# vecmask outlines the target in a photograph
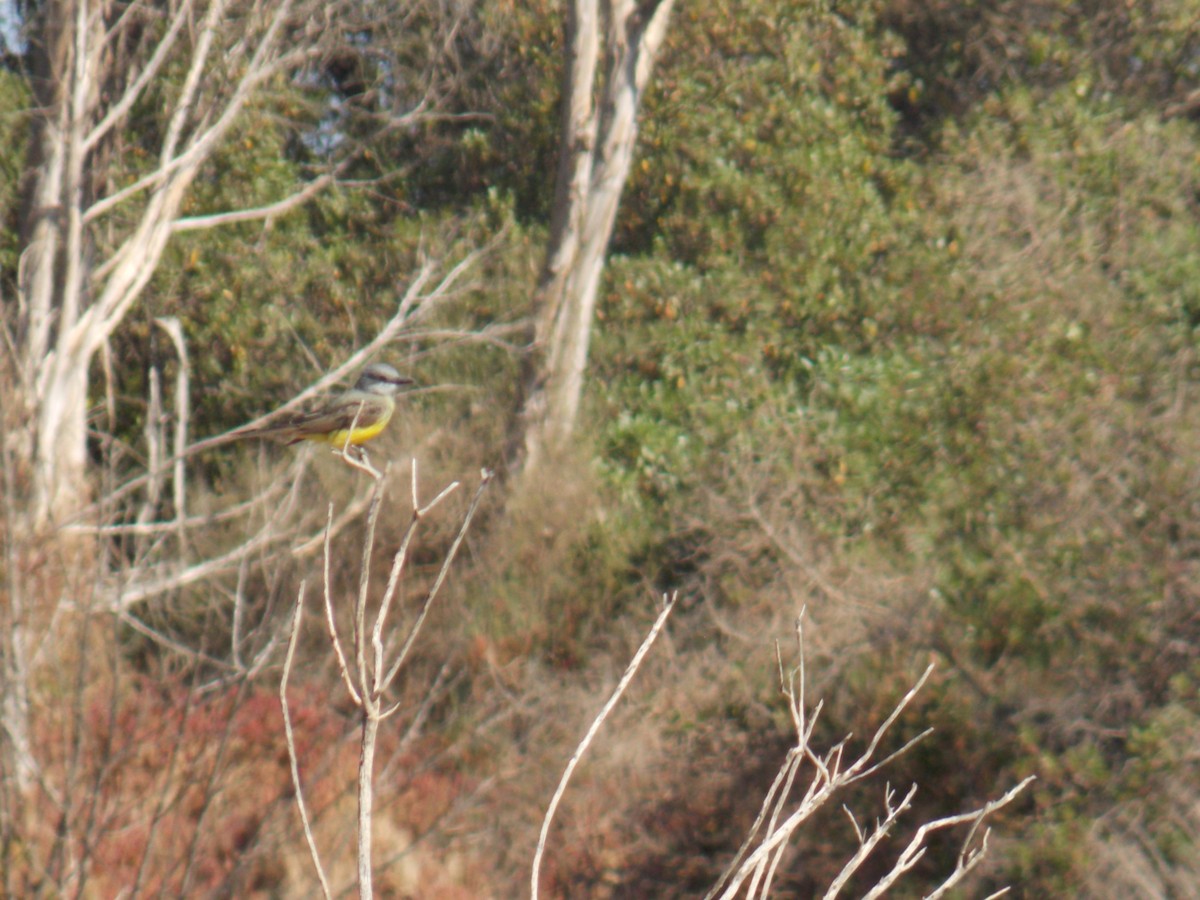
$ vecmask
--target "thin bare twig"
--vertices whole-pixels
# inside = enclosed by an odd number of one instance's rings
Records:
[[[323,568],[323,603],[329,637],[335,653],[339,672],[350,696],[355,705],[362,706],[362,696],[356,688],[338,632],[333,604],[331,581],[331,533],[333,521],[333,504],[329,503],[324,541]]]
[[[955,869],[938,888],[927,896],[927,900],[935,900],[942,897],[961,881],[986,856],[988,832],[986,828],[977,849],[971,846],[978,829],[987,816],[1011,803],[1037,777],[1031,774],[1000,797],[989,802],[976,811],[946,818],[929,823],[921,828],[906,850],[905,855],[933,830],[948,827],[970,821],[972,825],[961,850]],[[1003,894],[1009,888],[1005,888],[993,897]],[[881,890],[873,896],[881,896]],[[913,863],[919,854],[914,854]]]
[[[427,507],[421,508],[418,495],[418,464],[415,457],[412,462],[411,473],[413,515],[402,537],[399,548],[394,555],[392,565],[381,603],[375,617],[371,640],[374,663],[374,679],[371,690],[378,695],[386,688],[386,682],[383,673],[385,665],[382,634],[408,555],[408,550],[423,515],[459,486],[459,482],[453,482],[440,492]],[[426,607],[432,598],[431,594],[427,598]]]
[[[275,202],[258,207],[177,219],[172,224],[172,230],[177,233],[187,231],[212,228],[237,223],[272,218],[290,211],[302,205],[333,183],[336,175],[330,173],[321,176],[308,183],[301,189]]]
[[[824,895],[824,900],[833,900],[845,886],[878,845],[887,835],[901,814],[910,807],[918,787],[914,783],[899,804],[893,806],[892,802],[894,793],[890,786],[885,791],[885,818],[877,824],[869,835],[864,835],[847,808],[847,812],[854,826],[860,845],[858,850],[843,867]]]
[[[365,709],[371,699],[370,680],[368,676],[367,664],[366,613],[370,580],[370,572],[374,549],[375,534],[384,491],[384,480],[377,477],[376,486],[369,505],[359,577],[359,588],[355,600],[353,626],[353,644],[356,676],[360,694]]]
[[[319,879],[324,897],[330,900],[331,892],[311,827],[310,820],[304,799],[293,729],[287,697],[287,687],[301,626],[305,590],[306,584],[302,581],[299,588],[291,625],[289,642],[281,677],[280,690],[280,699],[292,779],[298,808],[311,858]]]
[[[646,637],[642,642],[614,691],[594,720],[572,756],[560,780],[544,817],[532,866],[531,881],[531,900],[538,900],[540,869],[553,819],[574,771],[586,753],[599,730],[608,716],[620,700],[641,665],[643,660],[664,626],[678,599],[678,592],[666,598],[662,609]]]
[[[876,730],[864,751],[844,767],[842,761],[848,737],[821,756],[813,750],[810,741],[820,703],[812,714],[806,713],[803,613],[796,623],[800,665],[785,677],[779,650],[777,656],[782,686],[796,733],[796,743],[789,751],[742,846],[704,899],[731,900],[741,894],[742,886],[748,879],[746,898],[765,898],[793,833],[839,790],[874,774],[932,731],[928,729],[879,761],[873,760],[883,739],[926,682],[934,668],[930,665]],[[1032,779],[1025,780],[998,799],[973,812],[947,817],[921,825],[890,871],[865,897],[877,898],[916,864],[925,852],[927,835],[936,830],[972,823],[955,868],[928,897],[942,897],[977,865],[986,853],[986,832],[977,847],[973,838],[985,817],[1010,802]],[[892,787],[885,788],[885,815],[868,834],[859,826],[850,810],[846,810],[859,843],[859,849],[844,865],[824,895],[829,900],[837,896],[898,821],[899,816],[910,807],[917,788],[915,784],[897,804]],[[799,768],[807,760],[814,770],[808,786],[790,814],[780,821]]]
[[[491,470],[484,469],[481,473],[481,480],[456,537],[445,557],[434,583],[429,590],[420,612],[410,629],[408,637],[382,682],[382,689],[386,690],[391,684],[404,664],[434,600],[440,591],[450,567],[464,539],[485,490],[493,477]],[[450,491],[448,487],[426,507],[426,511],[439,501]]]

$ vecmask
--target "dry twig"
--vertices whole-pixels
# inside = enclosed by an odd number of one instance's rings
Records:
[[[368,605],[376,529],[384,495],[385,473],[377,472],[364,457],[343,448],[341,455],[349,465],[372,476],[375,482],[367,512],[367,524],[354,609],[350,653],[346,652],[337,629],[330,572],[332,554],[330,540],[333,523],[333,506],[329,507],[324,541],[323,594],[325,621],[342,682],[352,702],[359,708],[361,736],[358,781],[358,874],[359,896],[365,900],[372,897],[371,832],[373,805],[374,758],[380,721],[396,712],[399,704],[384,705],[385,694],[402,668],[459,549],[493,473],[485,469],[481,474],[481,481],[436,578],[427,592],[396,659],[389,661],[385,636],[388,620],[412,542],[422,520],[460,485],[452,482],[424,505],[419,498],[416,459],[412,466],[412,516],[394,556],[383,596],[369,623]],[[312,858],[327,897],[329,893],[303,800],[290,723],[285,722],[298,804]],[[284,690],[299,629],[303,594],[297,602],[281,694],[286,718],[287,710]]]
[[[781,653],[777,652],[782,693],[786,696],[797,739],[787,755],[742,846],[704,900],[729,900],[740,895],[745,884],[747,898],[769,897],[772,880],[796,830],[843,789],[874,774],[930,733],[929,728],[877,762],[875,757],[886,735],[923,687],[934,668],[931,664],[876,730],[864,751],[847,764],[845,751],[850,735],[821,755],[811,745],[811,735],[821,708],[820,702],[809,714],[805,694],[805,668],[802,612],[796,623],[799,663],[789,674],[784,672]],[[942,897],[980,862],[987,849],[987,831],[976,847],[973,839],[984,818],[1010,803],[1033,779],[1031,775],[997,799],[972,812],[942,818],[921,825],[890,871],[864,896],[875,899],[888,889],[924,855],[929,833],[967,823],[972,823],[955,868],[928,896]],[[909,809],[917,787],[913,784],[899,802],[891,785],[885,789],[883,818],[867,833],[847,809],[859,846],[824,893],[826,900],[837,897],[857,871],[893,829],[902,814]],[[792,788],[806,763],[812,771],[807,786],[798,801],[791,798]]]
[[[531,899],[538,900],[540,870],[551,825],[559,805],[575,769],[590,746],[600,728],[619,701],[641,665],[643,660],[664,626],[678,599],[678,593],[664,599],[663,608],[635,654],[611,696],[597,715],[569,761],[548,807],[542,825],[532,866],[531,883]]]

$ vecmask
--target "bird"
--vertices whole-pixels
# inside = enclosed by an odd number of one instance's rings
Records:
[[[356,448],[379,435],[387,425],[395,410],[395,395],[403,387],[415,383],[412,379],[401,375],[393,366],[385,363],[375,363],[365,367],[353,388],[326,401],[310,411],[297,413],[278,421],[239,430],[232,435],[239,438],[264,437],[277,439],[289,444],[307,441],[329,444],[336,450],[345,451]]]

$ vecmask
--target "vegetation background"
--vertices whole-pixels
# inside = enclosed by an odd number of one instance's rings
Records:
[[[737,847],[792,737],[772,649],[807,608],[812,691],[826,698],[822,735],[869,734],[931,660],[936,674],[901,727],[936,731],[888,772],[893,784],[919,783],[914,820],[974,807],[1032,773],[1039,781],[999,818],[977,895],[1011,883],[1014,897],[1200,897],[1200,47],[1200,5],[1193,0],[997,0],[966,2],[746,0],[678,5],[641,111],[641,132],[601,286],[582,414],[569,451],[491,493],[399,693],[407,712],[381,738],[375,853],[388,896],[509,897],[522,894],[542,811],[565,761],[667,590],[682,595],[667,636],[567,796],[546,876],[563,897],[692,897],[712,883]],[[339,138],[327,112],[374,66],[421,68],[435,35],[442,48],[437,116],[370,135],[339,182],[278,217],[174,236],[142,302],[113,335],[93,389],[92,458],[97,494],[140,471],[153,382],[178,374],[178,356],[154,320],[177,316],[187,343],[192,433],[216,435],[278,406],[380,331],[423,258],[471,264],[433,316],[382,355],[433,388],[413,395],[372,458],[397,460],[393,494],[402,498],[411,456],[429,488],[505,463],[522,395],[523,340],[550,224],[564,48],[557,4],[488,2],[423,6],[394,31],[361,33],[362,54],[326,59],[321,80],[277,83],[244,115],[185,201],[195,213],[272,200],[281,185],[304,180]],[[277,554],[268,540],[231,567],[57,632],[31,690],[38,783],[20,796],[5,772],[5,890],[80,895],[305,896],[314,886],[293,810],[278,707],[278,631],[301,578],[319,578],[319,554]],[[292,538],[350,504],[355,477],[330,460],[235,443],[190,461],[197,516],[273,498],[235,527],[209,527],[178,546],[181,566],[243,544],[279,508]],[[320,628],[311,628],[291,688],[319,838],[352,875],[354,729]],[[17,223],[34,94],[14,46],[0,74],[0,289],[10,329],[23,249]],[[133,532],[108,531],[85,553],[4,562],[8,603],[21,564],[48,595],[81,597],[154,551]],[[848,822],[833,815],[801,834],[778,885],[788,896],[812,896],[856,845]],[[164,115],[150,96],[123,136],[118,159],[133,176]],[[435,569],[454,528],[432,523],[413,559],[416,583]],[[334,582],[353,587],[358,553],[354,525],[338,535]],[[917,875],[945,868],[956,848],[937,844]],[[397,501],[380,526],[396,537],[409,514]],[[848,803],[868,819],[878,783]],[[115,505],[108,522],[129,525],[139,509]]]

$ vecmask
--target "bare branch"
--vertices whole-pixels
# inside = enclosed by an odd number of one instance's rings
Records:
[[[217,28],[222,19],[228,0],[211,0],[192,53],[190,65],[166,131],[160,155],[163,164],[170,162],[174,156],[186,122],[192,112],[211,51]]]
[[[788,753],[784,762],[768,790],[765,796],[758,815],[749,830],[746,837],[731,861],[713,886],[705,896],[704,900],[711,900],[740,866],[740,862],[752,845],[769,812],[775,807],[776,798],[780,796],[780,789],[786,781],[790,785],[793,774],[802,762],[803,754],[793,747]]]
[[[304,799],[293,730],[287,696],[287,687],[301,626],[305,589],[305,582],[301,581],[292,619],[289,642],[282,673],[280,685],[280,700],[285,730],[286,743],[289,757],[291,775],[297,804],[311,858],[319,879],[324,897],[329,900],[332,895],[311,828],[310,820]]]
[[[429,590],[421,611],[411,627],[407,638],[382,683],[384,689],[390,686],[406,660],[412,648],[432,604],[438,594],[466,534],[484,492],[494,474],[486,469],[481,472],[481,482],[472,500],[459,531],[445,557],[434,583]],[[457,483],[441,492],[424,510],[429,510],[453,489]]]
[[[575,769],[586,753],[603,723],[619,701],[641,665],[643,660],[664,626],[678,599],[678,592],[668,598],[664,597],[664,605],[656,620],[634,656],[614,691],[594,720],[572,756],[561,778],[545,815],[538,840],[532,868],[531,881],[531,900],[538,900],[540,869],[548,838],[550,828],[557,809]]]
[[[850,816],[860,843],[859,849],[852,858],[848,861],[824,895],[825,900],[833,900],[888,833],[901,814],[911,807],[912,800],[916,793],[917,787],[914,783],[898,805],[892,806],[893,792],[889,785],[886,792],[885,803],[886,816],[883,821],[877,823],[870,835],[864,836],[851,814]]]
[[[182,539],[183,523],[186,518],[186,472],[182,451],[186,447],[189,418],[189,365],[186,345],[180,321],[175,317],[160,317],[155,320],[170,337],[175,348],[179,362],[175,390],[175,432],[173,444],[173,498],[175,510],[177,536]]]
[[[242,560],[274,544],[286,542],[289,537],[276,529],[276,522],[285,518],[295,504],[300,483],[301,468],[297,474],[287,501],[263,527],[258,534],[224,554],[167,574],[145,577],[131,584],[121,585],[114,589],[113,608],[120,610],[127,610],[151,597],[184,587],[220,574],[236,571]]]
[[[943,896],[956,885],[982,860],[986,853],[988,832],[986,828],[978,848],[971,847],[975,834],[987,816],[1009,804],[1031,783],[1035,780],[1036,776],[1030,775],[999,798],[989,802],[976,812],[957,817],[961,821],[971,821],[972,825],[960,852],[955,870],[938,889],[928,895],[927,900],[934,900]],[[999,892],[990,896],[995,897],[1007,892],[1009,888],[1005,888]]]
[[[123,120],[149,83],[154,79],[169,56],[183,25],[191,20],[193,15],[193,0],[182,0],[171,19],[168,29],[158,41],[153,53],[142,70],[104,117],[91,131],[84,140],[83,149],[86,154],[114,127]],[[129,8],[135,8],[137,4],[131,4]]]
[[[335,176],[331,174],[325,174],[308,183],[301,189],[273,203],[259,207],[177,219],[172,224],[172,230],[177,233],[216,227],[242,222],[266,219],[281,215],[304,204],[334,182]]]
[[[269,546],[286,541],[288,536],[276,532],[271,528],[265,528],[259,534],[225,554],[159,577],[146,579],[117,589],[113,607],[119,610],[127,610],[149,598],[173,591],[218,575],[235,571],[243,559]]]
[[[126,610],[121,609],[117,613],[118,619],[127,626],[153,642],[173,652],[186,659],[207,664],[222,669],[228,668],[228,664],[222,660],[187,646],[150,627]]]
[[[920,691],[935,668],[934,664],[930,663],[915,684],[900,700],[889,715],[876,731],[866,750],[859,757],[844,773],[848,783],[860,780],[878,769],[878,765],[870,768],[866,768],[883,738],[895,722]],[[933,730],[930,729],[907,743],[900,752],[915,743]]]
[[[327,523],[324,535],[323,580],[323,601],[326,617],[326,622],[331,643],[335,651],[339,671],[351,698],[358,707],[363,705],[362,696],[355,686],[337,629],[335,613],[333,606],[331,580],[331,537],[333,521],[333,503],[328,505]]]
[[[370,578],[371,561],[374,553],[374,538],[384,490],[384,480],[378,477],[369,507],[359,577],[359,586],[355,601],[353,641],[356,679],[365,712],[370,712],[373,704],[377,702],[370,688],[371,682],[368,676],[366,648],[367,643],[366,616]]]
[[[872,763],[882,740],[930,676],[933,666],[928,667],[876,730],[864,751],[845,767],[842,762],[846,739],[821,756],[809,744],[817,711],[808,716],[804,710],[804,641],[801,615],[796,624],[800,664],[787,677],[783,685],[798,740],[789,751],[742,846],[704,899],[733,900],[748,879],[746,898],[766,898],[792,834],[838,791],[873,774],[930,732],[926,730],[881,761]],[[976,848],[973,837],[984,817],[1010,802],[1032,779],[1027,779],[1000,798],[973,812],[939,819],[921,826],[890,872],[865,896],[878,897],[916,864],[925,851],[927,835],[933,831],[971,822],[972,827],[966,838],[957,865],[930,897],[941,897],[976,866],[986,851],[986,835]],[[846,810],[859,843],[859,849],[844,865],[824,895],[829,900],[837,896],[892,829],[902,813],[910,808],[916,789],[915,784],[897,804],[891,786],[885,790],[885,816],[866,834],[850,811]],[[779,821],[799,768],[806,759],[814,770],[807,789],[788,816]],[[777,661],[783,681],[782,661],[777,651]]]

